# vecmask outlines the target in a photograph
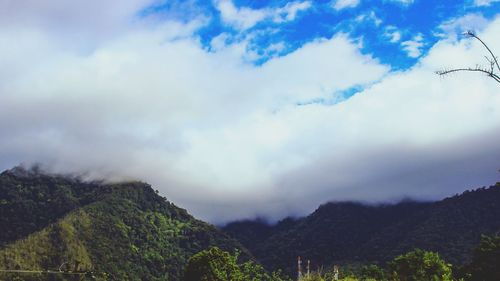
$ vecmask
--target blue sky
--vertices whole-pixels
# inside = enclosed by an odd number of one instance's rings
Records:
[[[431,200],[500,181],[500,99],[498,83],[478,73],[457,73],[442,78],[434,74],[437,70],[480,65],[487,66],[485,49],[479,42],[459,35],[471,28],[499,55],[500,47],[500,1],[483,0],[451,1],[342,0],[334,1],[195,1],[132,0],[112,1],[92,0],[0,1],[0,169],[7,169],[19,164],[40,164],[50,172],[79,174],[90,179],[139,180],[151,183],[160,193],[200,218],[219,223],[234,219],[264,217],[274,220],[289,215],[305,215],[327,201],[352,200],[370,202],[392,202],[406,197]]]
[[[404,70],[414,65],[442,36],[443,31],[441,25],[453,19],[469,14],[479,14],[488,20],[497,15],[500,8],[500,1],[479,1],[471,0],[461,1],[451,0],[435,1],[411,0],[405,1],[395,0],[373,1],[354,0],[326,1],[262,1],[239,0],[234,1],[188,1],[187,5],[170,1],[147,8],[144,12],[145,15],[165,13],[167,17],[175,17],[187,20],[203,15],[207,17],[209,24],[198,30],[197,34],[206,48],[211,49],[211,40],[221,34],[228,34],[227,43],[251,38],[248,48],[260,54],[251,61],[257,64],[265,63],[271,56],[282,56],[292,52],[306,43],[319,38],[331,38],[335,33],[342,32],[348,34],[351,39],[362,43],[361,52],[372,55],[395,70]],[[223,19],[223,12],[217,5],[224,2],[231,3],[235,9],[257,12],[266,10],[271,14],[243,29]],[[305,4],[297,12],[293,20],[278,22],[273,18],[277,10],[293,5]],[[269,52],[269,47],[275,45],[281,48]],[[481,23],[472,23],[471,29],[478,28]],[[414,52],[410,52],[407,45],[414,45]]]

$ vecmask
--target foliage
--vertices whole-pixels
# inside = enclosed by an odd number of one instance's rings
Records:
[[[309,274],[305,274],[301,279],[300,277],[299,281],[324,281],[326,280],[325,276],[324,276],[319,272],[312,272]]]
[[[62,177],[52,177],[41,174],[37,169],[33,170],[26,170],[20,167],[11,170],[3,172],[0,177],[0,226],[0,246],[15,241],[43,228],[54,222],[69,212],[89,203],[92,197],[97,197],[100,190],[96,188],[97,183],[83,183],[77,179],[73,179]],[[71,188],[72,185],[78,185],[78,188]]]
[[[366,265],[361,268],[361,280],[377,280],[379,281],[386,280],[385,274],[384,270],[376,265],[372,264],[370,265]]]
[[[419,248],[437,252],[445,259],[454,264],[462,264],[470,261],[472,250],[479,241],[482,234],[492,234],[500,230],[500,183],[488,188],[481,188],[432,203],[414,202],[408,201],[393,205],[368,206],[358,203],[329,203],[321,206],[312,214],[304,218],[284,220],[273,226],[260,222],[237,222],[229,224],[222,229],[238,240],[269,270],[283,269],[285,273],[292,276],[295,272],[295,265],[292,261],[298,256],[305,256],[317,264],[329,267],[334,264],[341,265],[357,263],[367,264],[372,263],[383,264],[400,254]]]
[[[184,280],[189,281],[280,281],[284,280],[279,275],[279,273],[268,274],[261,266],[251,261],[248,261],[242,264],[238,264],[238,252],[233,255],[216,247],[211,248],[200,252],[190,258],[186,267],[184,275]]]
[[[304,274],[299,280],[300,281],[334,281],[334,275],[329,272],[330,271],[324,273],[320,270],[316,270],[318,271],[313,271],[308,274]],[[338,281],[385,281],[385,279],[379,279],[369,278],[359,277],[352,273],[348,273],[340,275],[339,274]]]
[[[468,281],[500,280],[500,236],[496,235],[494,236],[483,236],[480,243],[473,252],[472,260],[469,264],[465,266],[461,275]]]
[[[367,206],[356,203],[330,203],[322,206],[308,217],[299,219],[288,218],[273,226],[260,221],[231,224],[223,228],[234,237],[240,238],[264,267],[252,261],[250,253],[235,240],[230,238],[215,227],[195,219],[184,210],[167,201],[145,183],[135,182],[113,184],[83,181],[77,178],[43,174],[38,171],[18,168],[0,173],[0,269],[53,270],[91,272],[99,280],[180,280],[190,257],[207,255],[203,250],[215,246],[220,250],[211,253],[221,261],[215,264],[216,268],[234,269],[235,280],[258,280],[269,281],[284,280],[279,273],[269,274],[267,270],[284,269],[284,274],[295,276],[295,260],[298,255],[310,258],[314,266],[324,265],[330,268],[332,264],[342,265],[341,280],[376,280],[393,279],[408,280],[405,273],[426,274],[434,272],[436,280],[449,280],[449,268],[435,253],[420,251],[400,256],[391,262],[389,274],[375,266],[360,266],[373,262],[382,264],[398,254],[417,247],[441,253],[446,260],[460,263],[469,262],[457,274],[472,281],[483,280],[499,280],[498,267],[500,242],[497,236],[483,238],[479,247],[470,255],[471,250],[479,241],[482,233],[491,234],[500,230],[500,185],[465,193],[434,203],[403,202],[395,205]],[[1,273],[0,280],[71,280],[66,277],[42,274],[26,279],[20,275]],[[317,280],[332,280],[331,272],[321,273],[309,275]],[[226,251],[239,250],[241,261]],[[403,263],[412,258],[419,261],[415,264]]]
[[[186,267],[184,276],[184,280],[193,281],[197,280],[202,281],[221,281],[242,280],[241,272],[236,262],[237,257],[232,255],[227,252],[223,251],[216,247],[201,252],[190,258]]]
[[[61,270],[93,271],[98,280],[179,280],[190,256],[210,246],[217,246],[223,249],[239,249],[243,258],[249,259],[250,254],[236,241],[228,237],[213,226],[195,219],[184,210],[177,207],[158,195],[149,185],[138,182],[111,184],[83,182],[77,179],[32,172],[7,171],[0,175],[0,226],[9,233],[0,232],[0,262],[0,269],[58,270],[61,264],[66,263]],[[58,275],[38,275],[34,277],[26,275],[29,280],[51,280]],[[24,277],[10,273],[7,277],[0,275],[0,279],[7,280]],[[4,212],[10,216],[4,216]]]
[[[419,281],[423,280],[436,281],[452,281],[452,273],[451,266],[447,264],[441,259],[437,253],[425,251],[418,249],[397,257],[389,263],[390,278],[391,280],[410,281]]]

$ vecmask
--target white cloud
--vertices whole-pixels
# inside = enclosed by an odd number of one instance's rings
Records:
[[[273,56],[278,55],[284,51],[286,50],[286,44],[283,42],[277,42],[279,43],[274,43],[269,45],[268,47],[264,49],[264,55],[267,56]]]
[[[287,131],[293,130],[279,119],[274,122],[276,127],[268,128],[267,120],[271,112],[292,106],[299,101],[331,96],[335,92],[354,85],[371,83],[381,78],[389,70],[369,57],[361,55],[357,47],[344,35],[312,42],[286,56],[273,59],[261,67],[245,64],[241,59],[247,52],[237,44],[228,46],[224,41],[223,35],[212,43],[220,48],[214,53],[206,52],[196,38],[181,36],[198,24],[169,22],[159,27],[135,29],[111,41],[103,43],[90,54],[73,53],[67,45],[54,43],[54,33],[40,31],[36,33],[0,28],[0,59],[10,71],[1,73],[0,104],[2,104],[0,131],[10,133],[1,138],[3,167],[22,161],[40,161],[58,170],[70,171],[87,170],[92,175],[139,178],[153,183],[170,198],[200,215],[199,207],[207,206],[199,201],[205,198],[214,201],[224,193],[230,197],[255,196],[273,180],[274,173],[303,161],[299,155],[284,155],[280,145],[289,141]],[[272,48],[278,52],[284,46],[277,44]],[[221,214],[206,213],[211,219]],[[260,190],[251,196],[250,188]],[[274,158],[273,148],[280,152]]]
[[[353,8],[359,5],[360,1],[361,0],[335,0],[331,2],[331,6],[336,10],[341,10],[347,8]]]
[[[33,24],[25,26],[0,25],[0,168],[8,168],[20,162],[41,162],[56,171],[71,172],[87,171],[89,175],[119,179],[134,178],[152,183],[165,196],[202,218],[216,221],[261,215],[277,218],[294,213],[304,214],[327,200],[357,199],[362,200],[385,200],[406,196],[436,198],[472,187],[491,183],[498,179],[500,100],[498,85],[486,77],[464,73],[441,80],[432,73],[439,68],[471,65],[482,58],[483,48],[475,43],[444,40],[435,45],[416,67],[403,73],[388,73],[388,68],[359,50],[358,46],[341,33],[329,39],[318,39],[284,56],[274,58],[259,67],[242,61],[248,51],[238,43],[228,45],[223,34],[211,43],[215,50],[207,51],[193,34],[200,21],[189,23],[167,22],[159,26],[141,23],[104,41],[99,41],[90,53],[75,51],[71,38]],[[338,92],[357,85],[365,85],[366,89],[344,102],[331,106],[316,104],[297,106],[301,101],[332,98]],[[500,19],[496,19],[480,34],[493,50],[500,49]]]
[[[467,14],[463,16],[449,20],[441,24],[438,28],[441,31],[436,36],[450,40],[457,40],[463,32],[471,30],[475,32],[479,32],[488,26],[489,21],[480,14],[472,13],[474,14]]]
[[[423,36],[422,34],[417,34],[410,40],[402,42],[401,45],[404,51],[406,51],[409,57],[413,58],[417,58],[421,56],[422,52],[422,47],[424,47]]]
[[[224,22],[240,30],[246,30],[265,20],[270,19],[277,23],[280,23],[295,20],[298,13],[310,9],[312,6],[310,1],[306,1],[300,2],[301,1],[290,2],[282,7],[271,9],[273,8],[254,9],[246,7],[236,7],[232,1],[233,0],[215,0],[214,5],[219,11]]]
[[[215,3],[216,8],[220,11],[222,19],[225,23],[229,24],[239,29],[247,29],[252,27],[259,22],[265,19],[268,15],[268,10],[264,9],[253,9],[244,7],[240,8],[235,7],[235,6],[231,0],[217,0]]]
[[[355,21],[360,22],[367,21],[372,22],[377,26],[379,26],[383,21],[378,17],[374,11],[371,11],[360,15],[355,18]]]
[[[388,38],[391,43],[396,43],[400,41],[402,36],[401,33],[396,27],[392,26],[387,26],[385,29],[384,36]]]
[[[399,31],[395,31],[391,33],[391,35],[390,42],[395,43],[399,42],[401,39],[401,33]]]
[[[62,0],[52,0],[42,1],[34,0],[12,1],[0,1],[0,26],[8,26],[15,25],[21,28],[26,27],[37,26],[53,33],[58,33],[71,38],[72,44],[87,47],[86,45],[91,44],[97,40],[102,40],[113,37],[116,33],[128,30],[131,26],[132,20],[143,7],[151,5],[159,0],[123,0],[118,6],[115,1],[83,0],[68,1]]]
[[[387,1],[396,3],[404,6],[408,6],[414,3],[415,0],[387,0]]]
[[[288,2],[284,7],[276,9],[276,10],[271,13],[274,14],[274,21],[279,23],[280,22],[284,22],[291,21],[295,20],[296,17],[299,12],[309,10],[312,6],[312,5],[310,1],[305,1],[303,2],[298,1],[294,2]]]
[[[219,51],[225,48],[228,44],[228,41],[230,37],[231,39],[231,35],[226,33],[222,33],[212,38],[212,39],[210,43],[211,49],[215,51]]]
[[[490,6],[492,3],[499,2],[500,0],[474,0],[474,4],[477,6]]]

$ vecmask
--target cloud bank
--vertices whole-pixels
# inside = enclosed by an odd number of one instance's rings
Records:
[[[223,22],[233,27],[238,30],[245,30],[251,28],[260,22],[270,19],[277,23],[280,23],[294,20],[299,12],[308,10],[312,5],[310,1],[302,1],[289,2],[282,7],[274,8],[253,9],[248,7],[236,7],[232,0],[218,0],[214,2],[215,6],[220,13]]]
[[[360,0],[335,0],[337,1],[332,1],[331,6],[336,10],[341,10],[347,8],[353,8],[360,4]]]
[[[499,2],[499,0],[474,0],[474,4],[478,6],[490,6],[492,3]]]
[[[41,163],[54,172],[85,173],[91,178],[138,179],[152,183],[166,197],[201,218],[217,223],[233,219],[261,216],[277,219],[286,215],[305,214],[328,200],[388,201],[408,196],[424,199],[435,199],[474,187],[490,184],[499,179],[500,157],[500,95],[497,84],[485,77],[463,73],[445,78],[436,77],[433,72],[444,67],[474,66],[485,52],[480,45],[473,41],[444,37],[410,70],[395,72],[372,56],[361,52],[361,43],[340,32],[330,38],[319,38],[281,57],[275,57],[259,66],[244,61],[248,51],[241,43],[220,43],[216,50],[206,50],[195,32],[206,24],[205,16],[185,22],[130,16],[152,1],[128,1],[124,8],[101,17],[108,23],[87,24],[88,19],[74,21],[72,30],[82,30],[87,45],[75,44],[74,34],[62,28],[53,16],[61,8],[57,0],[52,7],[45,6],[42,14],[3,3],[0,11],[10,11],[0,28],[0,167],[6,169],[21,163]],[[486,24],[480,35],[495,50],[500,50],[500,18]],[[362,89],[350,99],[344,94],[352,89]],[[100,8],[87,1],[89,11]],[[68,6],[63,14],[72,15]]]

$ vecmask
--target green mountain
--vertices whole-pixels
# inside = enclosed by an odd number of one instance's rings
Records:
[[[214,226],[195,219],[184,210],[176,206],[157,194],[148,184],[137,182],[110,184],[99,182],[85,182],[75,178],[46,175],[35,170],[26,170],[20,167],[0,173],[0,265],[0,269],[43,271],[47,270],[78,271],[92,271],[98,280],[179,280],[188,259],[194,254],[213,245],[231,252],[238,248],[246,258],[251,257],[240,243],[224,234]],[[60,274],[0,273],[0,280],[74,280],[80,280],[80,276],[73,276]]]
[[[231,223],[222,228],[225,232],[242,242],[260,262],[269,269],[281,268],[291,275],[295,271],[297,255],[310,260],[313,267],[337,264],[375,263],[382,264],[399,255],[417,248],[439,252],[444,259],[455,264],[463,264],[469,261],[472,250],[479,242],[481,234],[492,234],[500,232],[500,182],[494,186],[470,191],[436,202],[402,202],[398,204],[373,206],[352,202],[330,203],[321,206],[307,217],[295,219],[287,219],[272,226],[262,221],[243,221]]]
[[[417,202],[407,201],[391,205],[368,205],[352,202],[325,203],[307,217],[284,219],[274,226],[260,220],[229,223],[222,230],[198,220],[157,194],[149,185],[139,182],[117,183],[87,182],[74,177],[47,175],[35,169],[14,168],[0,174],[0,269],[38,271],[43,273],[0,273],[0,280],[80,280],[88,277],[61,274],[72,272],[91,272],[99,280],[179,280],[190,256],[212,246],[231,252],[238,248],[244,260],[254,257],[270,270],[282,269],[291,276],[294,276],[297,255],[310,260],[312,268],[334,264],[383,263],[416,248],[439,252],[446,261],[459,265],[469,262],[472,250],[479,242],[481,234],[494,234],[500,232],[500,184],[467,192],[436,202]],[[53,274],[46,271],[61,271],[62,273]]]

